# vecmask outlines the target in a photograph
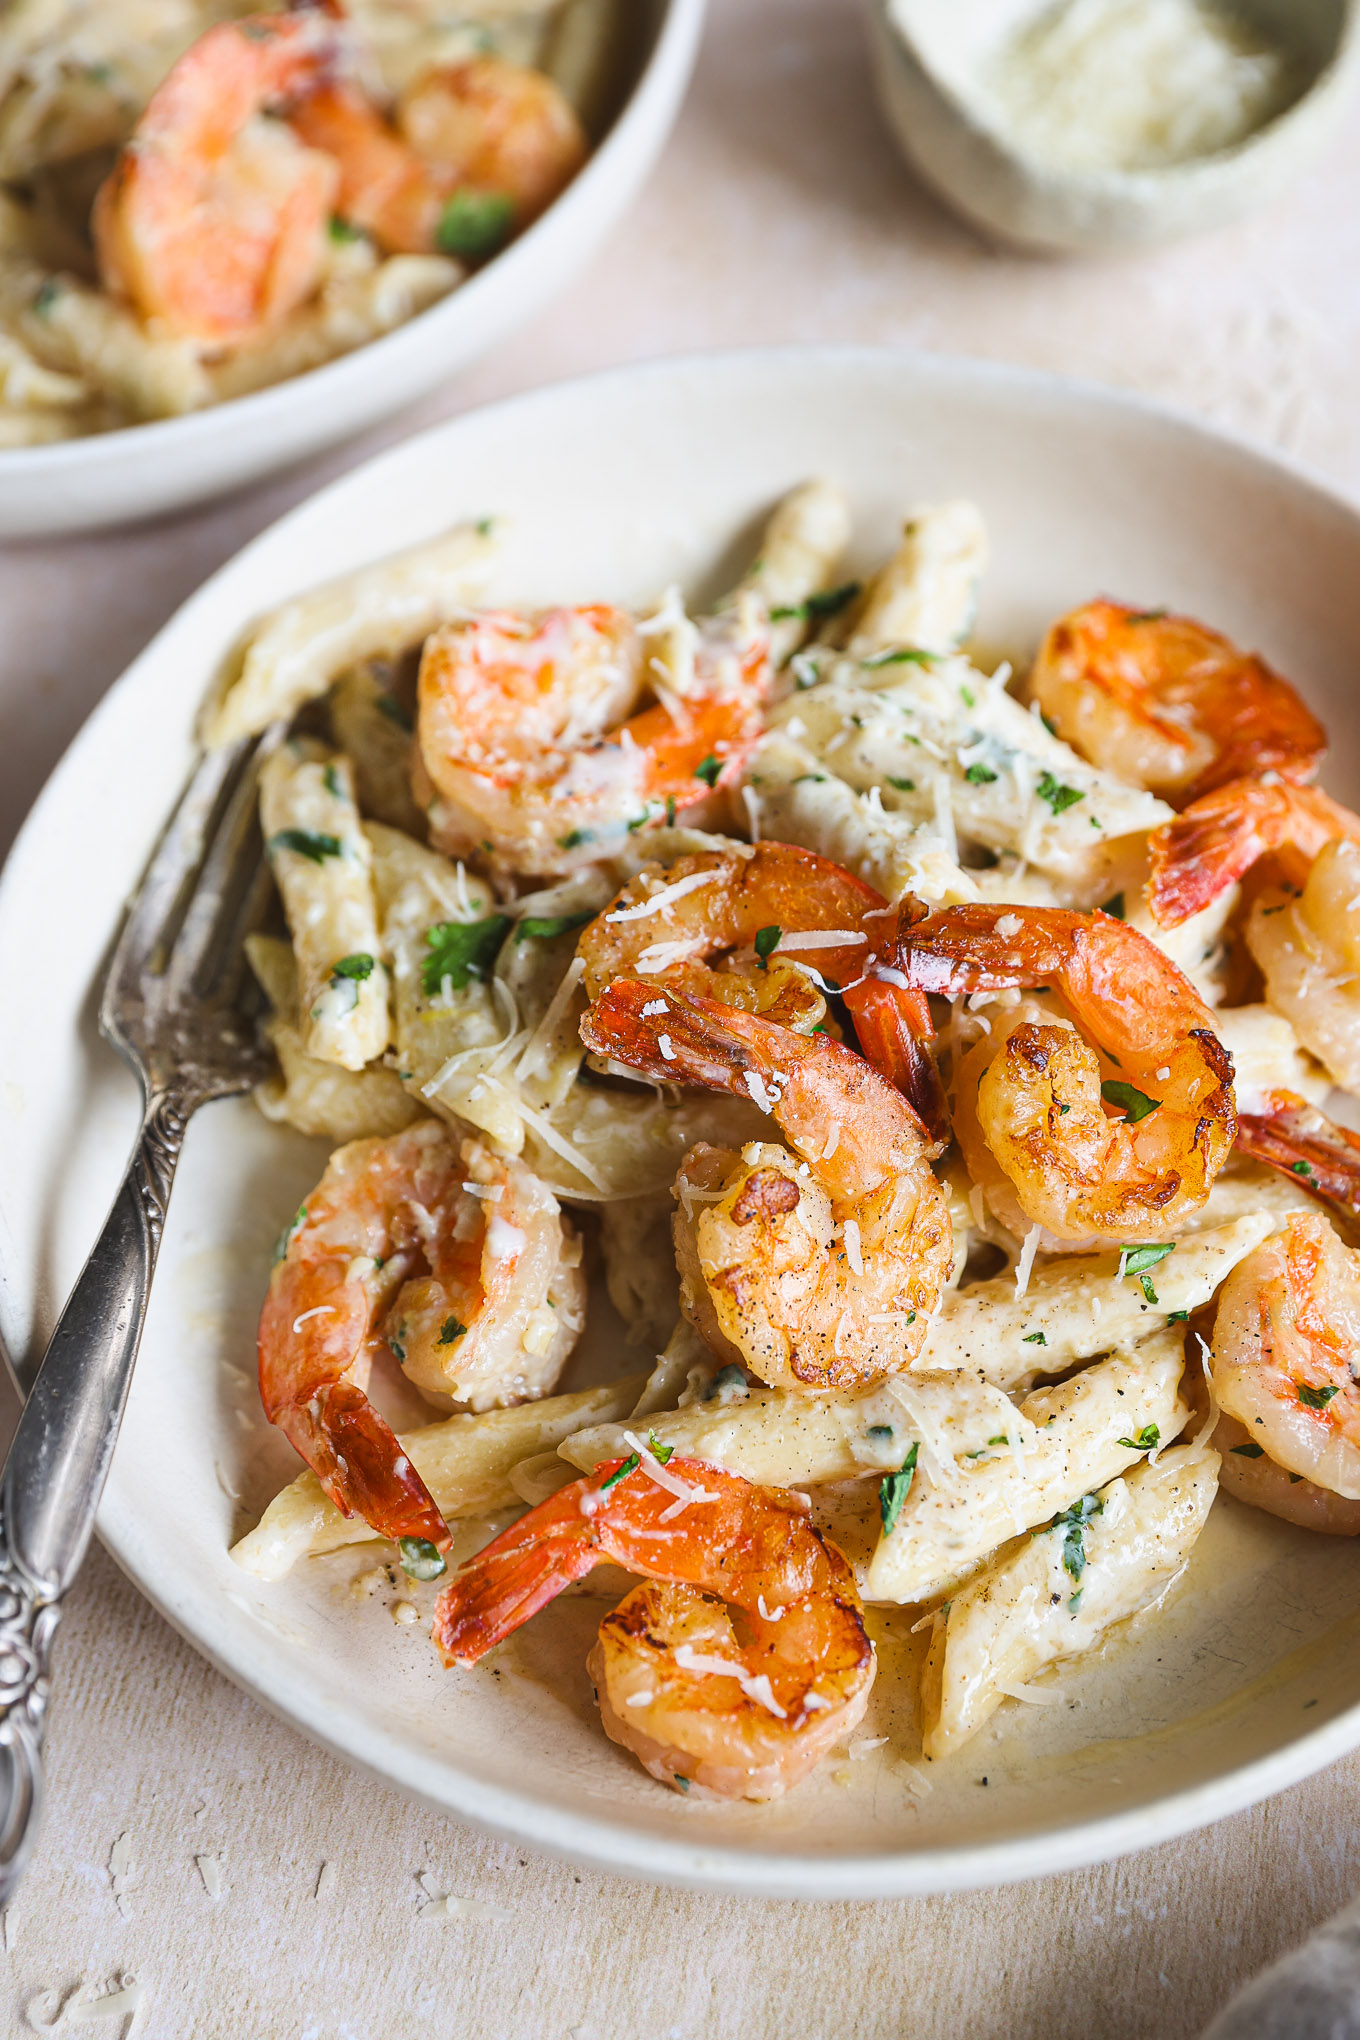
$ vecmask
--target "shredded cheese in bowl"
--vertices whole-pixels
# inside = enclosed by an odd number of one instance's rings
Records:
[[[1023,147],[1055,165],[1074,171],[1138,171],[1164,168],[1231,149],[1274,118],[1296,98],[1302,81],[1297,62],[1239,15],[1207,0],[1062,0],[1016,30],[993,59],[986,80],[1001,116]]]

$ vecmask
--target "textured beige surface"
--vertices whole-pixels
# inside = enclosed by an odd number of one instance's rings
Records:
[[[627,1885],[477,1837],[345,1769],[272,1720],[191,1653],[96,1552],[74,1598],[60,1643],[50,1744],[52,1797],[41,1855],[8,1919],[0,1964],[0,2034],[35,2030],[24,2009],[42,1994],[135,1973],[144,1989],[132,2034],[163,2040],[397,2040],[445,2032],[469,2040],[795,2035],[1033,2040],[1066,2033],[1162,2040],[1193,2034],[1239,1982],[1360,1886],[1359,1759],[1206,1833],[1115,1866],[991,1895],[818,1908],[709,1898]],[[893,341],[1023,360],[1148,390],[1293,453],[1342,486],[1360,488],[1360,400],[1354,391],[1360,130],[1272,212],[1224,236],[1139,262],[1067,269],[994,256],[915,189],[876,124],[853,0],[716,0],[697,84],[672,147],[644,200],[591,271],[531,330],[401,429],[538,382],[621,359],[694,347],[799,339]],[[106,684],[204,574],[318,482],[384,441],[380,435],[324,464],[196,517],[122,536],[11,551],[0,563],[0,841],[6,841],[60,750]],[[503,1910],[436,1923],[418,1918],[421,1871],[429,1887]],[[113,1893],[109,1851],[124,1833],[131,1866]],[[209,1898],[198,1856],[218,1867],[222,1896]]]

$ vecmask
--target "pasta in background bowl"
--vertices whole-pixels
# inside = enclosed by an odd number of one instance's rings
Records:
[[[0,939],[30,961],[0,1035],[6,1057],[3,1334],[15,1356],[38,1352],[117,1173],[131,1119],[130,1086],[81,1029],[96,960],[194,752],[196,695],[228,735],[245,686],[302,681],[319,611],[307,592],[358,572],[341,624],[377,615],[373,530],[468,580],[462,599],[516,610],[594,597],[649,615],[672,582],[698,615],[744,575],[769,514],[807,475],[834,474],[847,496],[855,533],[843,572],[861,580],[895,549],[903,504],[969,497],[984,517],[993,553],[970,643],[975,666],[1030,659],[1048,624],[1111,586],[1148,606],[1206,616],[1288,674],[1336,739],[1327,784],[1342,797],[1357,784],[1354,739],[1339,714],[1360,632],[1352,591],[1360,526],[1347,508],[1260,458],[1132,403],[1014,372],[851,350],[678,361],[549,391],[463,419],[392,453],[295,512],[207,585],[100,707],[26,825],[0,892]],[[233,1565],[226,1552],[298,1465],[256,1411],[249,1359],[270,1247],[321,1175],[326,1148],[240,1102],[205,1112],[189,1139],[135,1386],[100,1525],[120,1561],[201,1650],[310,1733],[420,1795],[491,1826],[633,1872],[731,1888],[826,1897],[940,1889],[1030,1875],[1165,1838],[1289,1782],[1360,1740],[1360,1603],[1351,1548],[1219,1497],[1181,1581],[1157,1612],[1030,1693],[1022,1671],[998,1712],[922,1766],[915,1674],[929,1641],[881,1604],[868,1611],[881,1669],[862,1719],[824,1765],[772,1806],[665,1794],[601,1734],[584,1667],[599,1614],[623,1589],[562,1597],[525,1629],[497,1668],[443,1671],[407,1614],[437,1592],[349,1542],[290,1569]],[[563,1439],[563,1391],[577,1466],[612,1458],[619,1425],[701,1460],[759,1394],[630,1418],[659,1340],[643,1295],[615,1291],[629,1325],[592,1296],[587,1338],[549,1397],[469,1422],[502,1426],[500,1470],[479,1500],[491,1512],[511,1466],[524,1503]],[[1187,1419],[1174,1391],[1183,1336],[1166,1353],[1096,1367],[1117,1411],[1116,1457],[1093,1478],[1100,1507],[1018,1551],[1066,1560],[1069,1544],[1106,1585],[1161,1503],[1127,1468]],[[1041,1247],[1032,1295],[1008,1272],[972,1285],[979,1322],[955,1331],[1023,1355],[1037,1310],[1053,1351],[1114,1275]],[[1121,817],[1100,766],[1066,762],[1040,803],[1031,861],[1039,875],[1084,854],[1096,801],[1112,835],[1170,823],[1159,795]],[[1127,1271],[1127,1310],[1193,1311],[1226,1226],[1241,1259],[1252,1219],[1242,1201],[1207,1232]],[[270,831],[346,830],[344,771],[304,746],[278,774]],[[987,749],[960,766],[959,837],[1008,827]],[[411,879],[411,814],[394,806],[371,831],[380,896],[398,864]],[[779,741],[825,745],[814,718],[827,685],[804,665]],[[886,583],[867,659],[930,634],[920,601],[906,623]],[[608,893],[560,907],[520,903],[554,941]],[[309,961],[263,960],[277,1019]],[[367,1026],[363,973],[317,1024]],[[450,880],[436,920],[469,923],[482,909]],[[365,757],[359,698],[347,702],[347,755]],[[360,1109],[395,1112],[392,1136],[411,1101],[392,1088]],[[1023,750],[1061,744],[1024,711]],[[369,761],[360,812],[389,804]],[[1065,1424],[1061,1385],[1029,1419]],[[930,1599],[878,1579],[871,1602]],[[344,1132],[314,1096],[315,1132]],[[621,1259],[641,1267],[650,1248],[621,1240]],[[1313,725],[1303,718],[1291,741],[1308,757]],[[570,1166],[548,1144],[532,1167]],[[136,811],[108,790],[137,785]],[[940,531],[917,524],[918,553]]]
[[[21,537],[148,516],[246,482],[359,430],[414,399],[508,333],[583,262],[645,177],[678,109],[697,43],[703,0],[494,0],[450,10],[366,0],[337,21],[323,9],[262,13],[237,0],[136,0],[114,8],[30,0],[0,25],[0,536]],[[269,208],[278,208],[274,253],[261,236]],[[229,99],[237,108],[224,134],[218,111]]]

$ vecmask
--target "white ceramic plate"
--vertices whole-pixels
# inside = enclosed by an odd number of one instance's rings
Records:
[[[957,492],[981,502],[993,537],[981,636],[1023,650],[1051,616],[1100,590],[1195,611],[1275,659],[1332,723],[1337,749],[1327,783],[1344,798],[1360,792],[1360,722],[1351,705],[1360,656],[1360,520],[1350,509],[1264,458],[1130,401],[1009,370],[870,351],[818,350],[709,357],[614,373],[490,407],[400,447],[295,511],[206,584],[111,691],[58,768],[13,851],[0,891],[6,995],[0,1006],[0,1331],[16,1359],[38,1353],[109,1202],[136,1123],[134,1086],[92,1026],[99,964],[161,821],[191,767],[191,718],[217,667],[253,616],[290,594],[470,514],[510,513],[515,529],[494,594],[508,601],[649,600],[673,577],[701,595],[722,583],[780,493],[811,473],[839,476],[854,498],[857,566],[884,556],[906,505]],[[637,1874],[720,1888],[824,1898],[935,1891],[1039,1874],[1161,1840],[1249,1803],[1360,1743],[1360,1570],[1349,1542],[1318,1539],[1221,1500],[1182,1586],[1160,1616],[1063,1681],[1063,1706],[1004,1709],[920,1800],[886,1757],[913,1742],[902,1624],[891,1622],[866,1733],[892,1736],[888,1752],[824,1770],[774,1808],[694,1804],[655,1785],[600,1732],[582,1666],[598,1603],[566,1598],[530,1625],[500,1671],[442,1672],[420,1627],[395,1626],[386,1589],[360,1604],[348,1584],[373,1558],[336,1553],[267,1588],[232,1567],[226,1548],[295,1461],[260,1418],[249,1375],[270,1244],[320,1170],[322,1149],[268,1127],[246,1101],[208,1107],[190,1127],[136,1379],[99,1524],[110,1550],[153,1602],[229,1676],[334,1750],[439,1806],[503,1832]],[[635,1366],[614,1335],[597,1361]]]
[[[357,434],[426,394],[518,329],[585,264],[642,185],[668,136],[689,79],[701,31],[705,0],[628,0],[629,40],[620,60],[620,110],[580,174],[535,225],[457,291],[382,338],[301,376],[202,412],[44,447],[0,451],[0,538],[22,538],[105,526],[151,517],[243,486]]]

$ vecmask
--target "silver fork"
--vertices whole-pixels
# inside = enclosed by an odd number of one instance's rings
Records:
[[[139,1073],[145,1099],[141,1132],[110,1214],[60,1317],[28,1396],[0,1480],[0,1908],[7,1904],[28,1865],[43,1795],[42,1739],[48,1699],[50,1653],[63,1601],[86,1552],[127,1399],[174,1176],[188,1120],[200,1104],[247,1089],[269,1066],[256,1032],[243,940],[267,909],[272,884],[256,817],[258,768],[283,735],[281,727],[203,758],[166,829],[125,920],[105,981],[99,1015],[101,1031]]]

